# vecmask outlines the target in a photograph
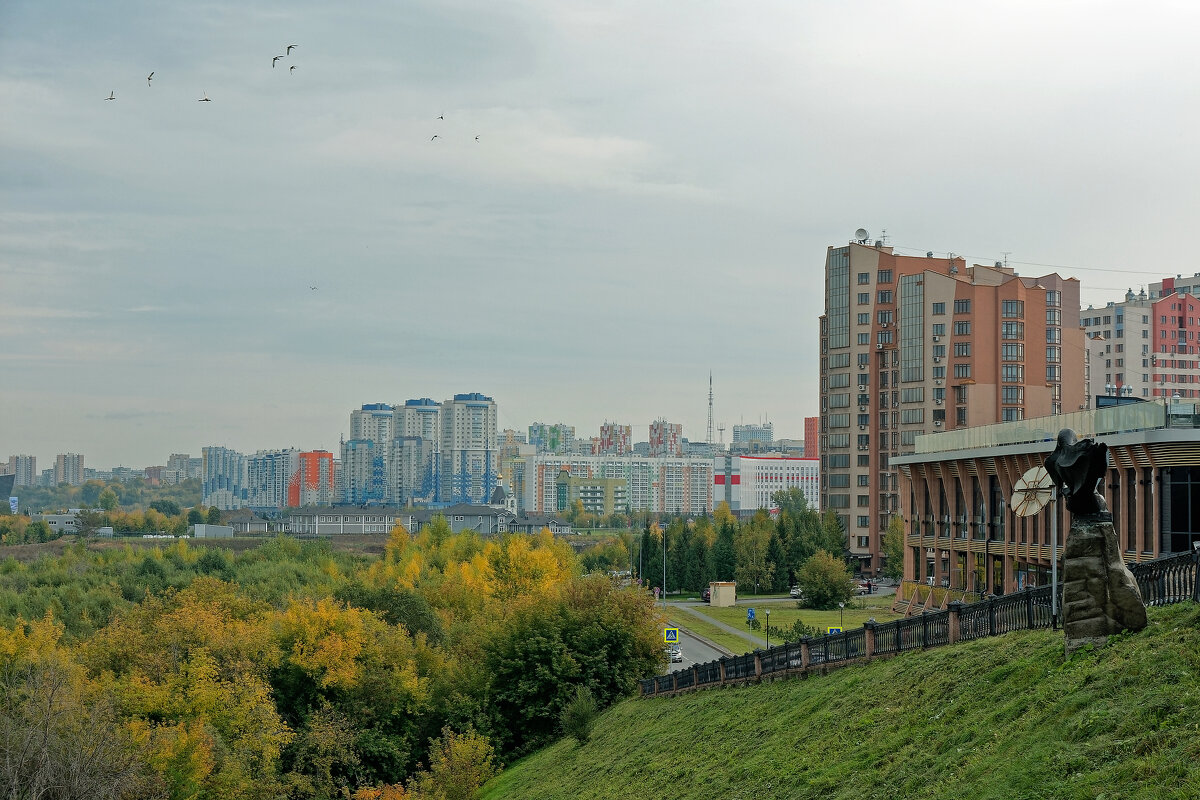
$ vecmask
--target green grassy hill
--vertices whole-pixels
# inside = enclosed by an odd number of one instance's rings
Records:
[[[590,742],[581,746],[567,738],[511,766],[484,789],[485,800],[557,798],[664,798],[668,800],[935,798],[1015,800],[1062,798],[1200,798],[1200,607],[1189,603],[1150,611],[1151,626],[1138,635],[1115,637],[1107,648],[1081,652],[1064,664],[1062,632],[1024,632],[902,656],[807,679],[791,679],[749,687],[706,690],[674,698],[625,701],[603,713]]]

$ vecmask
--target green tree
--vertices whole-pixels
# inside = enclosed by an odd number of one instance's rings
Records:
[[[734,546],[734,537],[736,529],[736,523],[730,519],[720,524],[716,540],[710,552],[709,572],[712,580],[723,581],[733,580],[737,564]]]
[[[768,562],[767,555],[770,534],[759,527],[747,525],[742,527],[734,541],[734,548],[736,559],[734,575],[744,594],[753,588],[756,595],[760,590],[770,589],[774,567]]]
[[[118,506],[118,495],[111,487],[107,487],[99,494],[98,501],[100,508],[106,511],[114,511]]]
[[[771,531],[767,549],[767,560],[772,572],[771,589],[775,592],[785,592],[789,587],[789,576],[786,555],[781,538],[777,529]]]
[[[882,570],[884,576],[896,580],[902,579],[903,575],[904,547],[904,524],[902,518],[897,515],[891,517],[882,541],[882,553],[884,561]]]
[[[429,758],[429,769],[419,772],[409,783],[409,792],[422,800],[471,800],[478,796],[479,789],[498,772],[493,747],[487,738],[470,729],[461,734],[456,734],[448,727],[443,729],[441,739],[431,743]]]
[[[837,603],[849,601],[854,594],[854,582],[843,560],[821,549],[802,566],[797,574],[797,584],[803,592],[805,603],[817,609],[827,609],[835,607]]]
[[[178,502],[171,499],[159,499],[149,503],[149,508],[156,510],[166,516],[171,517],[177,516],[181,514],[182,510]]]
[[[583,686],[577,686],[575,694],[564,707],[562,717],[562,727],[565,734],[576,739],[579,744],[585,744],[589,739],[597,718],[599,711],[596,701],[590,690]]]
[[[214,525],[221,525],[221,512],[216,506],[212,506],[208,509],[207,516],[207,524]]]
[[[190,525],[203,524],[206,518],[203,512],[197,507],[192,507],[187,514],[187,524]]]

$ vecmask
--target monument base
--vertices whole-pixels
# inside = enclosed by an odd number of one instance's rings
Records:
[[[1123,562],[1110,513],[1073,518],[1065,546],[1063,574],[1063,616],[1067,655],[1088,644],[1104,646],[1108,636],[1126,631],[1138,632],[1147,626],[1146,611],[1135,579]]]

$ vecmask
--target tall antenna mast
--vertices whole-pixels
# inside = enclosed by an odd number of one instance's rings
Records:
[[[710,369],[709,383],[708,404],[707,435],[706,442],[711,444],[713,440],[714,429],[713,412],[713,399],[712,374]]]

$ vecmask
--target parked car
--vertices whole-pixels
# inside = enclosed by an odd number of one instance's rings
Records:
[[[856,588],[856,594],[860,596],[873,593],[873,588],[870,580],[859,584]]]
[[[707,603],[711,601],[711,589],[705,588],[702,592],[702,600]]]
[[[801,589],[797,586],[793,586],[790,590],[790,596],[797,599],[801,598],[803,594]]]

